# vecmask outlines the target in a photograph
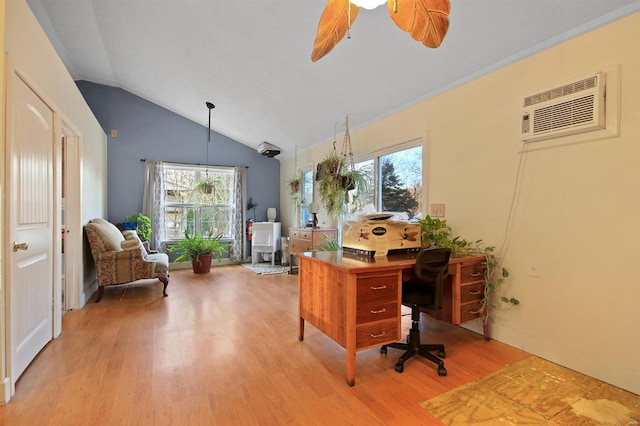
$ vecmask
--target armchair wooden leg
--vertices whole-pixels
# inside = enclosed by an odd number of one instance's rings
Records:
[[[160,278],[160,280],[163,284],[163,296],[165,297],[169,296],[168,295],[166,290],[169,282],[168,278]]]
[[[98,295],[95,301],[95,303],[101,302],[100,301],[103,296],[104,292],[104,286],[100,286],[99,284],[98,289]]]

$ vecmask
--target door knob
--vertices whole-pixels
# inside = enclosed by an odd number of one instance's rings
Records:
[[[26,243],[20,243],[14,242],[13,245],[13,251],[16,252],[19,250],[27,250],[28,248],[28,244]]]

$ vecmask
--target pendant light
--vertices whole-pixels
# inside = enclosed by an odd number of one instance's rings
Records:
[[[209,114],[208,133],[208,142],[210,142],[211,138],[211,110],[216,107],[215,106],[214,104],[210,102],[206,102],[206,105],[209,110]]]

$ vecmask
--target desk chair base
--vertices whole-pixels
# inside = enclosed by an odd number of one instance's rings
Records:
[[[419,355],[438,365],[438,376],[446,376],[447,372],[442,358],[446,358],[445,346],[441,344],[420,344],[420,332],[418,327],[420,312],[418,306],[412,306],[412,327],[407,338],[407,343],[393,343],[382,346],[380,350],[381,354],[386,354],[388,347],[406,350],[405,352],[398,360],[394,368],[396,372],[401,373],[404,371],[404,363],[409,359],[415,355]],[[438,356],[432,355],[431,351],[438,351]]]

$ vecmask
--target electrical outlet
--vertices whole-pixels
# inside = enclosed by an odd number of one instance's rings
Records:
[[[435,204],[431,204],[431,216],[434,217],[441,218],[445,217],[445,204],[437,204],[433,203]]]
[[[527,267],[527,275],[531,277],[539,277],[539,266],[538,262],[530,262]]]

